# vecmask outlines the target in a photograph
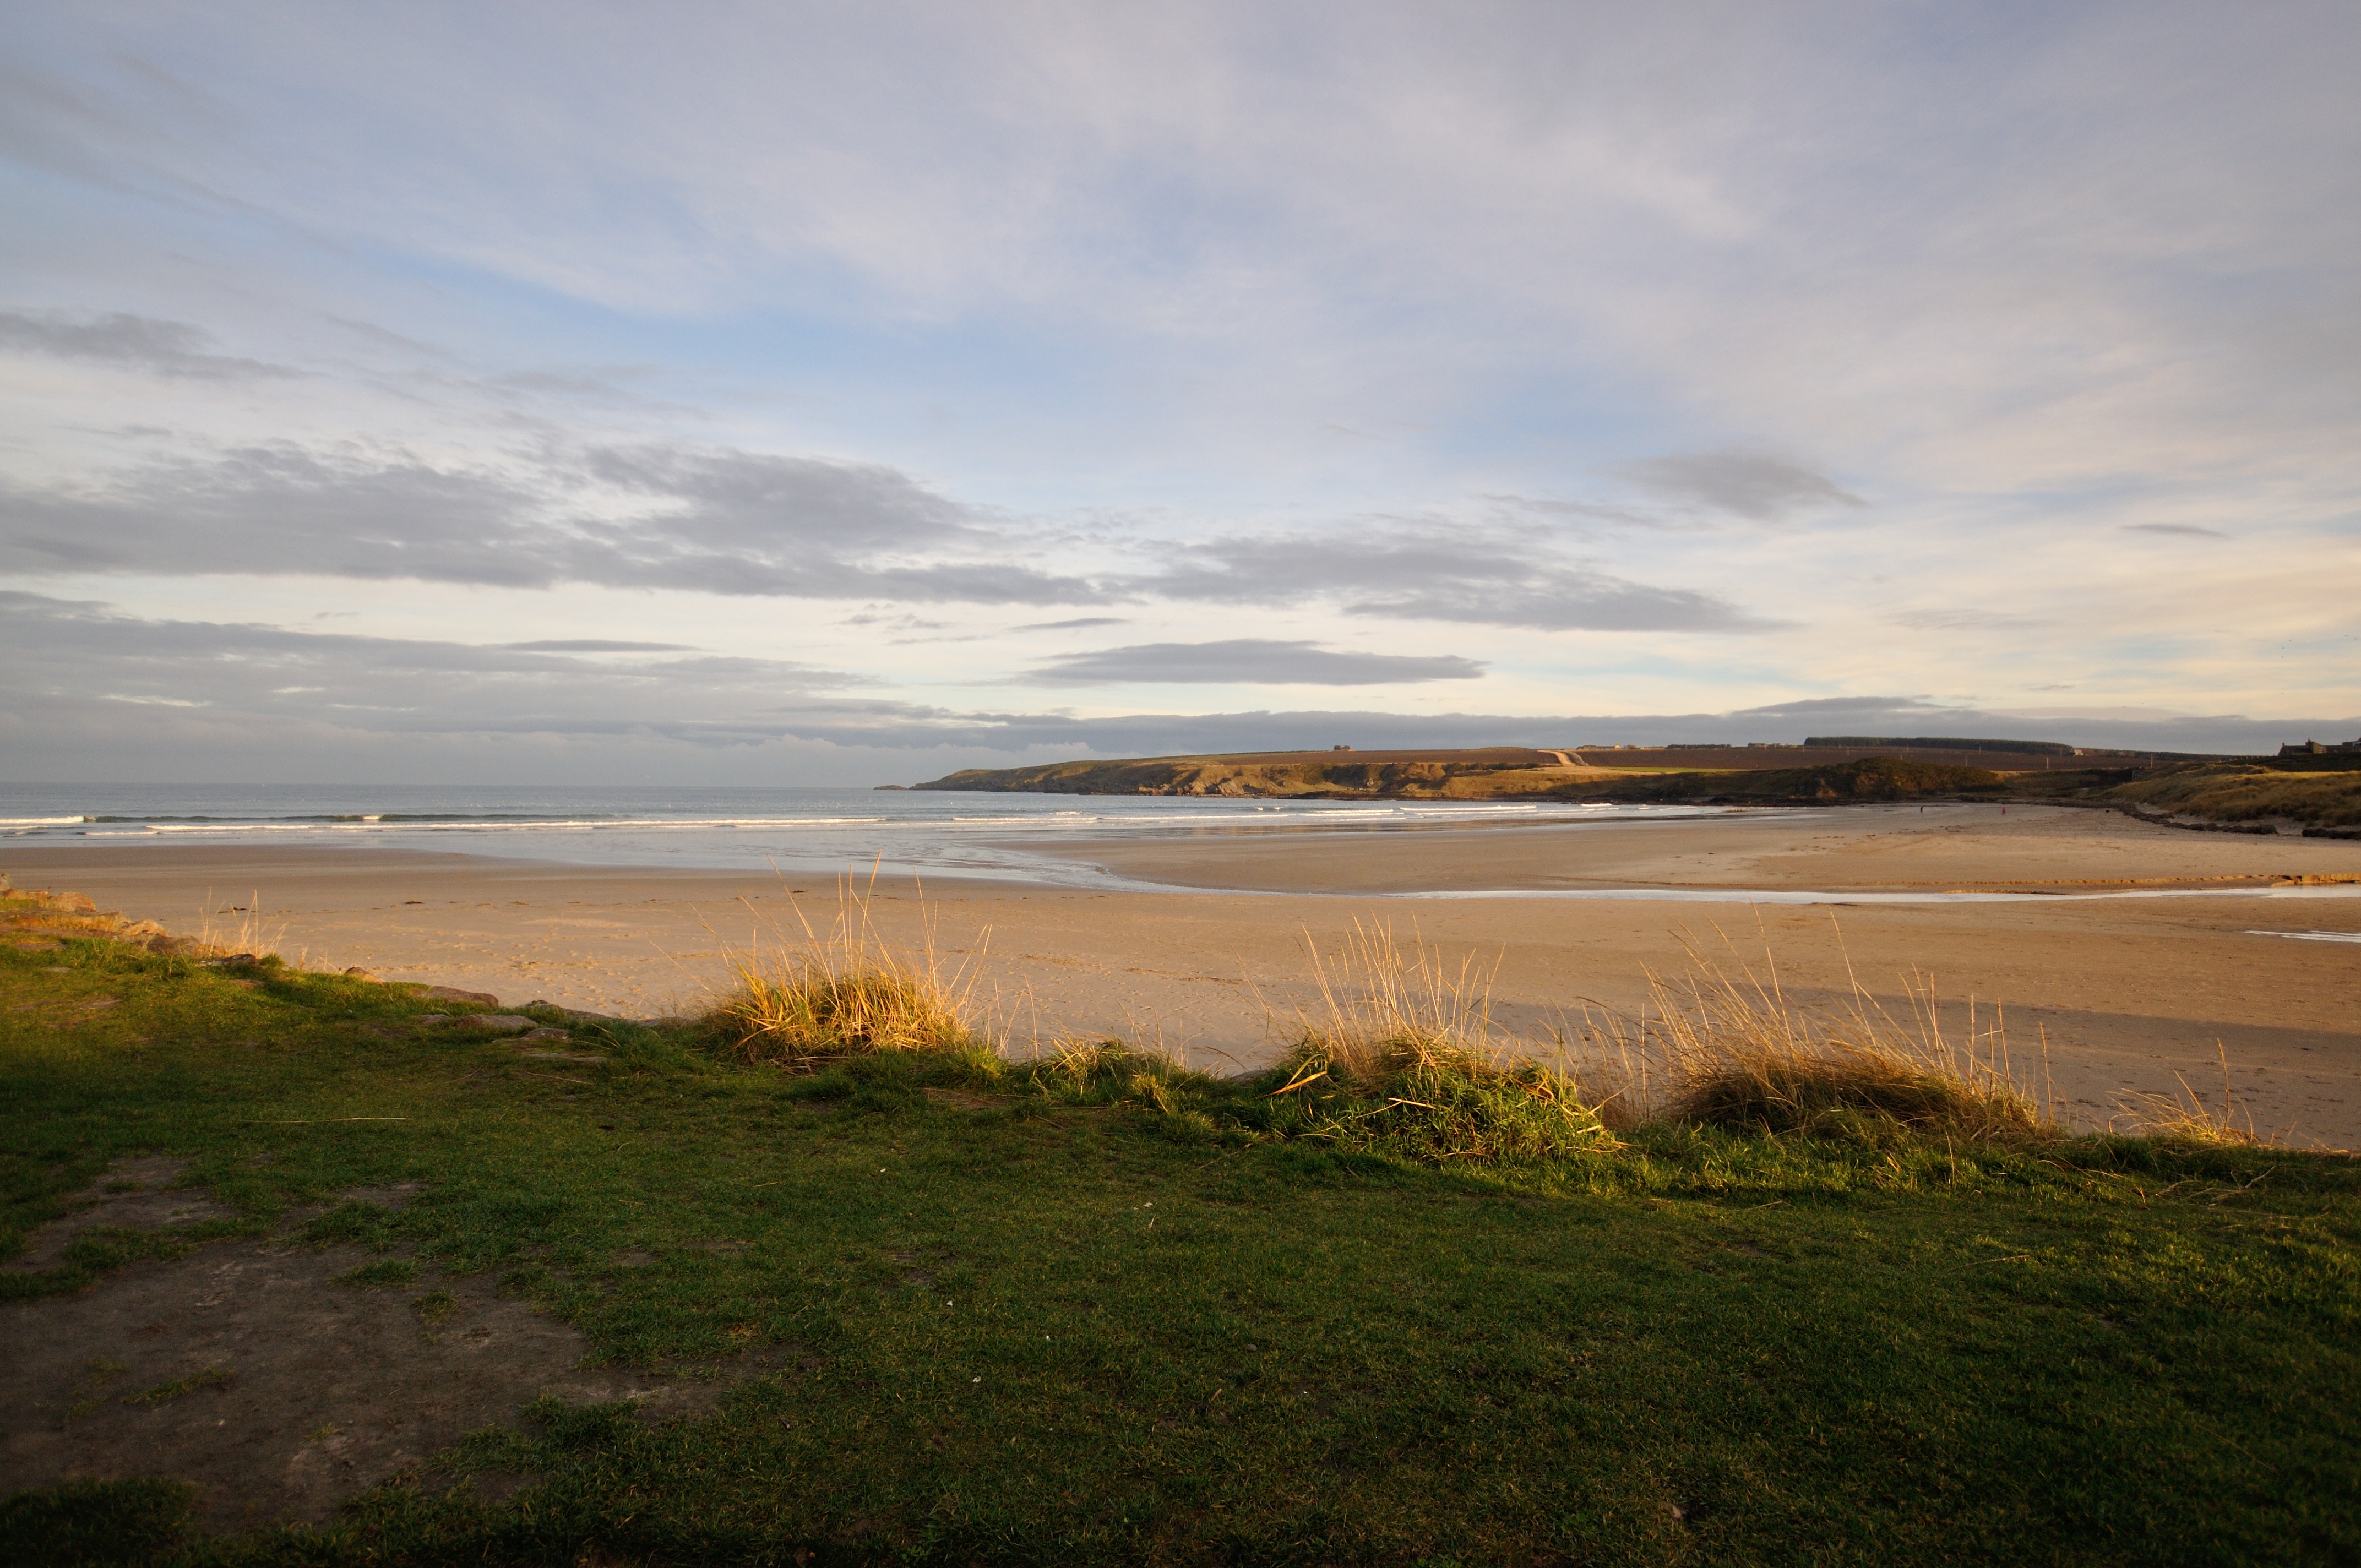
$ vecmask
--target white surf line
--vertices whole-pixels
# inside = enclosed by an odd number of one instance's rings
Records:
[[[2078,893],[1980,892],[1922,892],[1667,888],[1475,889],[1352,892],[1323,889],[1246,888],[1161,883],[1114,873],[1102,864],[1085,861],[1050,861],[1069,873],[1041,876],[1040,858],[1025,856],[1030,863],[983,873],[994,880],[1034,881],[1038,885],[1170,894],[1339,900],[1516,901],[1581,900],[1799,905],[1983,904],[2188,898],[2361,899],[2361,883],[2291,884],[2232,888],[2143,889]],[[2314,939],[2361,942],[2361,934],[2254,931],[2246,934],[2311,937]],[[978,874],[947,867],[939,875]]]
[[[1444,890],[1329,895],[1436,900],[1505,899],[1575,899],[1781,905],[1793,905],[1954,904],[2067,902],[2202,897],[2257,898],[2361,898],[2361,884],[2295,884],[2284,886],[2213,889],[2156,889],[2085,893],[1964,892],[1840,892],[1815,890],[1689,889],[1665,888]],[[2322,933],[2317,939],[2361,940],[2361,934]],[[2297,936],[2310,934],[2257,932],[2252,934]]]
[[[2250,929],[2243,934],[2305,940],[2334,942],[2361,945],[2361,931],[2340,931],[2320,930],[2297,931]]]

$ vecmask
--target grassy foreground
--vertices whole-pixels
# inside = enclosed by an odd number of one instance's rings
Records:
[[[1553,1091],[1448,1115],[1402,1091],[1421,1064],[1312,1040],[1286,1067],[1311,1088],[1202,1080],[1111,1046],[1012,1064],[895,1014],[891,997],[804,990],[677,1030],[548,1019],[607,1061],[556,1069],[426,1014],[470,1011],[363,981],[152,955],[111,941],[69,939],[51,950],[0,949],[0,1253],[126,1153],[170,1152],[241,1218],[178,1238],[87,1239],[53,1272],[0,1274],[17,1299],[85,1288],[135,1255],[271,1229],[289,1207],[366,1184],[427,1183],[408,1208],[333,1207],[308,1229],[500,1280],[583,1328],[598,1357],[638,1365],[720,1363],[760,1343],[791,1346],[788,1370],[745,1383],[707,1420],[645,1427],[622,1408],[543,1408],[357,1499],[333,1527],[194,1540],[172,1486],[128,1481],[24,1495],[0,1505],[0,1560],[242,1563],[1048,1563],[2352,1562],[2361,1552],[2360,1174],[2352,1161],[2215,1141],[2041,1136],[1800,1104],[1780,1134],[1757,1102],[1725,1124],[1664,1114],[1609,1128],[1576,1100],[1541,1133],[1468,1149]],[[473,1470],[529,1473],[535,1483],[497,1507],[435,1484]]]

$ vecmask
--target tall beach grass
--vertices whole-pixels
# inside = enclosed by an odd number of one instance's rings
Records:
[[[981,1014],[972,961],[946,970],[933,937],[930,916],[917,948],[895,947],[879,935],[873,914],[874,872],[866,889],[848,874],[839,880],[836,910],[825,936],[814,927],[799,905],[793,906],[803,935],[799,943],[775,932],[767,945],[758,932],[744,949],[727,954],[733,983],[705,1022],[741,1058],[807,1069],[843,1058],[896,1052],[975,1053],[995,1051],[998,1045]]]
[[[1905,977],[1898,1009],[1876,999],[1848,970],[1849,991],[1835,1005],[1805,1006],[1784,991],[1770,945],[1751,962],[1724,937],[1719,956],[1692,944],[1680,973],[1649,976],[1647,1002],[1634,1014],[1582,1003],[1542,1030],[1507,1027],[1494,1010],[1495,971],[1470,955],[1455,963],[1414,933],[1404,942],[1386,925],[1357,922],[1330,952],[1305,938],[1313,1003],[1274,1024],[1284,1046],[1272,1067],[1226,1079],[1190,1068],[1159,1045],[1104,1037],[1032,1039],[1020,1059],[996,1011],[979,993],[978,953],[947,964],[926,916],[918,945],[900,948],[880,936],[868,889],[844,877],[825,933],[796,910],[800,939],[778,933],[730,955],[733,985],[703,1021],[708,1036],[736,1058],[809,1073],[861,1058],[956,1058],[964,1079],[1062,1104],[1133,1104],[1207,1135],[1300,1138],[1426,1161],[1520,1161],[1614,1151],[1633,1129],[1664,1124],[1871,1145],[1926,1137],[1951,1144],[2035,1146],[2075,1135],[2056,1115],[2044,1035],[2031,1053],[2013,1054],[2003,1014],[1974,1002],[1945,1004],[1925,975]],[[2186,1141],[2257,1142],[2229,1091],[2226,1060],[2223,1102],[2214,1108],[2182,1082],[2179,1095],[2123,1093],[2104,1132]]]

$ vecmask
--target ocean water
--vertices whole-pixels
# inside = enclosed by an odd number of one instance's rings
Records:
[[[874,864],[890,873],[989,878],[1053,885],[1140,886],[1091,867],[1027,851],[1027,847],[1095,838],[1227,833],[1277,826],[1387,829],[1500,820],[1599,822],[1763,814],[1695,807],[1586,806],[1568,803],[1418,803],[1371,801],[1283,801],[792,788],[90,785],[0,784],[0,842],[55,846],[180,842],[370,845],[602,865],[778,870],[822,876]]]
[[[1093,865],[1032,850],[1084,839],[1239,833],[1277,827],[1379,831],[1507,821],[1609,825],[1697,818],[1806,818],[1823,814],[1809,808],[1620,806],[1564,803],[1282,801],[805,788],[502,787],[0,784],[0,856],[10,843],[57,846],[180,842],[372,845],[596,865],[753,870],[829,877],[853,870],[1115,890],[1202,892],[1122,878]],[[1409,899],[1567,898],[1780,905],[1934,904],[2180,897],[2356,898],[2361,884],[2063,894],[1642,888],[1439,890],[1373,895]],[[2345,933],[2304,933],[2318,940],[2355,940]]]

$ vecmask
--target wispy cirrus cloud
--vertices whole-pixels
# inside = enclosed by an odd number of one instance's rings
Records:
[[[1030,604],[1091,603],[1108,596],[1093,582],[1013,562],[1011,542],[956,504],[890,467],[721,450],[619,445],[462,468],[411,456],[326,453],[286,442],[130,471],[90,488],[0,491],[0,569],[20,573],[296,574],[530,587],[569,582],[741,595]]]
[[[214,336],[191,323],[120,313],[90,315],[51,311],[32,313],[0,311],[0,350],[127,367],[164,377],[202,380],[235,380],[298,378],[303,373],[291,367],[216,352]]]
[[[1839,507],[1856,508],[1867,504],[1826,476],[1795,462],[1771,455],[1737,451],[1715,451],[1670,455],[1617,466],[1615,472],[1648,491],[1673,500],[1755,521],[1779,521],[1800,511]]]
[[[1109,616],[1091,616],[1048,621],[1026,623],[1010,628],[1011,631],[1021,632],[1073,630],[1124,624],[1127,624],[1127,618]]]
[[[1232,639],[1202,642],[1139,644],[1063,655],[1033,669],[1025,678],[1027,684],[1072,685],[1120,684],[1371,685],[1480,678],[1483,663],[1455,655],[1420,656],[1332,650],[1308,641]]]
[[[2125,531],[2161,536],[2226,539],[2230,536],[2222,531],[2200,525],[2165,522],[2136,522],[2122,525]]]
[[[1356,617],[1561,630],[1752,633],[1778,623],[1703,591],[1634,582],[1568,557],[1550,528],[1432,518],[1346,522],[1285,535],[1226,535],[1183,546],[1134,543],[1108,572],[1088,575],[1024,562],[1038,547],[1037,524],[984,514],[884,466],[659,444],[533,451],[469,466],[282,442],[122,471],[88,488],[0,489],[0,568],[26,575],[77,573],[314,575],[526,588],[577,583],[748,596],[918,603],[1084,606],[1120,598],[1246,607],[1318,602]],[[1026,624],[1017,630],[1079,630],[1120,623],[1124,617],[1084,616]]]
[[[746,743],[783,734],[782,714],[850,699],[874,682],[861,674],[784,661],[566,641],[511,645],[310,631],[262,624],[164,620],[124,614],[104,604],[0,590],[0,654],[12,673],[10,705],[18,710],[98,702],[209,710],[224,724],[264,721],[341,726],[374,734],[537,732],[589,735],[644,732],[697,743]]]
[[[1708,593],[1630,582],[1604,569],[1565,560],[1547,535],[1532,530],[1505,531],[1434,520],[1419,526],[1351,527],[1282,536],[1228,536],[1170,554],[1164,571],[1126,585],[1167,598],[1246,604],[1325,600],[1356,616],[1565,630],[1742,633],[1766,630],[1776,623]]]

